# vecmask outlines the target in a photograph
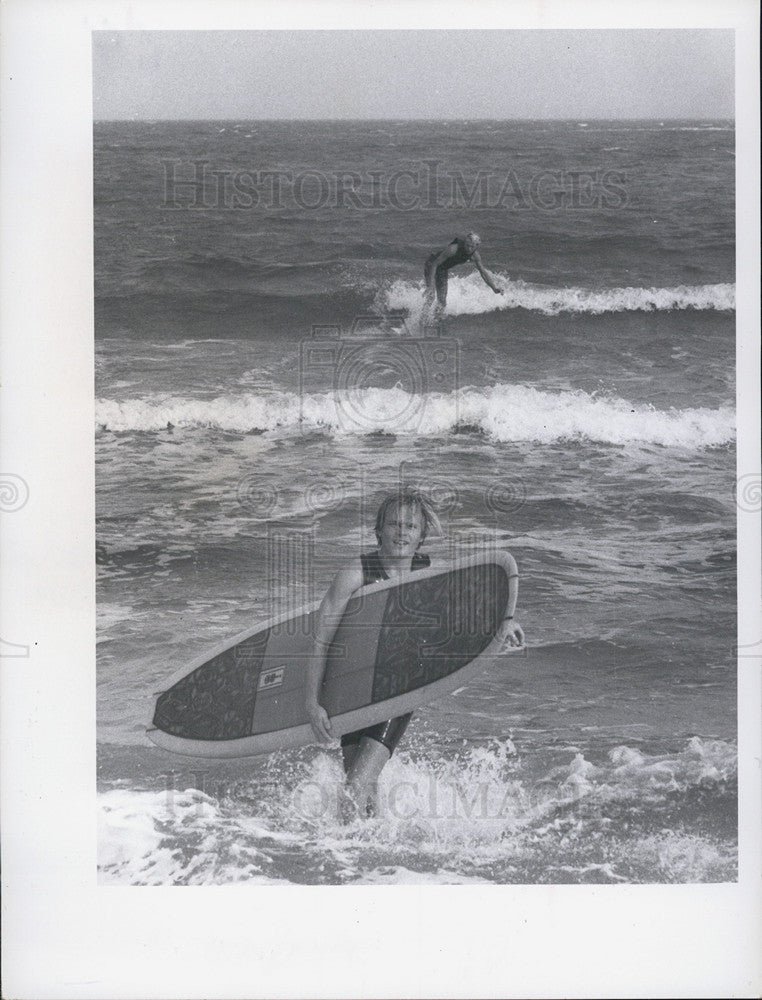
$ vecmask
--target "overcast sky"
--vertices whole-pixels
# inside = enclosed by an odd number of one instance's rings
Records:
[[[733,118],[733,33],[729,30],[478,30],[462,31],[111,31],[93,33],[94,119],[450,118]]]

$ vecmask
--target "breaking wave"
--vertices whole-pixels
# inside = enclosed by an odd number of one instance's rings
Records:
[[[630,311],[709,310],[729,311],[735,307],[735,285],[731,283],[710,284],[693,286],[685,285],[664,288],[620,287],[601,289],[574,287],[556,288],[495,276],[504,293],[497,295],[483,283],[478,276],[470,275],[466,277],[452,276],[449,282],[447,315],[473,315],[520,308],[548,315],[567,313],[585,313],[594,315]],[[399,280],[393,283],[382,296],[381,306],[389,311],[407,311],[412,317],[421,314],[423,291],[421,283]]]
[[[391,388],[370,387],[347,391],[305,394],[288,393],[238,394],[201,400],[178,396],[155,395],[123,401],[101,399],[96,401],[96,423],[102,432],[153,432],[207,428],[238,433],[293,432],[320,432],[331,436],[377,434],[443,437],[461,433],[477,433],[499,442],[588,440],[619,445],[638,442],[693,449],[722,446],[735,440],[735,410],[730,406],[660,410],[618,397],[597,396],[581,391],[543,391],[529,386],[504,384],[443,392],[410,391],[399,383]],[[425,374],[411,369],[408,384],[418,390],[417,380],[425,388]]]

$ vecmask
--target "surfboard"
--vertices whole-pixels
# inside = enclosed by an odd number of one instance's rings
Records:
[[[410,711],[460,688],[504,651],[496,638],[507,609],[510,556],[499,551],[409,573],[394,581],[383,581],[363,587],[352,597],[330,644],[320,701],[331,718],[334,735],[341,735]],[[157,697],[148,736],[160,748],[190,756],[233,758],[251,756],[316,743],[305,709],[307,666],[319,604],[310,605],[293,614],[273,618],[212,650],[172,676]]]

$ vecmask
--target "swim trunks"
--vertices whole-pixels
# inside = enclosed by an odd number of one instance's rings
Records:
[[[456,252],[445,261],[437,266],[434,275],[434,281],[438,301],[442,306],[446,305],[448,282],[448,273],[450,268],[469,261],[474,251],[470,254],[466,252],[464,240],[456,236],[451,242],[450,246],[456,245]],[[439,255],[439,251],[435,251],[425,262],[424,273],[424,278],[427,288],[430,282],[434,263]]]
[[[357,745],[364,736],[381,743],[392,755],[412,716],[413,712],[379,723],[341,736],[341,747]],[[363,570],[363,586],[381,580],[388,579],[378,551],[361,554],[361,563]],[[414,553],[411,564],[411,571],[422,569],[430,565],[429,555]]]

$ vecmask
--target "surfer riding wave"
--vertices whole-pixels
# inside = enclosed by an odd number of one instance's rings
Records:
[[[424,267],[425,296],[424,303],[426,312],[431,312],[436,297],[435,313],[440,316],[446,307],[449,271],[453,267],[469,262],[475,265],[485,283],[497,294],[503,294],[503,289],[496,284],[493,277],[483,266],[478,248],[482,239],[475,233],[471,232],[463,236],[457,236],[445,247],[432,253],[426,261]]]
[[[316,738],[321,742],[329,742],[333,736],[331,721],[318,699],[326,667],[327,654],[331,641],[351,597],[361,587],[379,580],[394,580],[431,565],[429,556],[417,551],[430,533],[441,533],[440,522],[430,501],[417,490],[406,488],[386,496],[379,508],[374,527],[379,549],[363,555],[336,574],[320,606],[311,656],[308,665],[306,710]],[[348,819],[355,812],[364,817],[374,812],[375,789],[378,778],[405,731],[412,714],[408,714],[344,735],[341,740],[343,762],[346,778],[344,818]],[[511,646],[523,646],[524,632],[514,619],[518,590],[518,574],[513,558],[511,564],[508,605],[499,635],[502,642]]]

